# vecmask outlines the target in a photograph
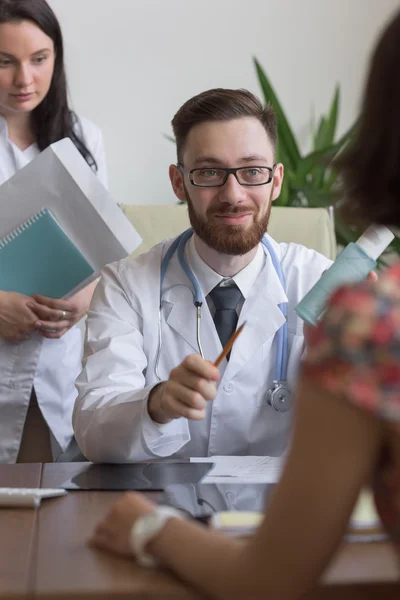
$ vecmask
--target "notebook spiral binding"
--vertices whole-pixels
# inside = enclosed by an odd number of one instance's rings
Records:
[[[4,237],[0,239],[0,250],[17,237],[24,231],[46,214],[47,210],[46,208],[43,208],[12,231]]]

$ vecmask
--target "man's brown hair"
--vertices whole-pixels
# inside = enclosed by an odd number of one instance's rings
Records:
[[[244,89],[235,90],[231,89],[216,88],[201,93],[186,101],[175,115],[172,121],[172,126],[176,141],[178,162],[182,164],[182,156],[188,135],[192,128],[200,123],[212,121],[228,121],[239,118],[248,117],[256,117],[264,127],[275,151],[277,139],[277,119],[272,106],[268,104],[264,107],[256,96]]]

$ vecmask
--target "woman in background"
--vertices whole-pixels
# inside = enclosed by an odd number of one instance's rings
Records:
[[[74,382],[81,368],[81,333],[75,325],[87,312],[95,285],[92,283],[69,300],[52,299],[38,296],[28,297],[15,292],[0,291],[0,463],[27,462],[49,462],[67,448],[73,434],[71,421],[73,406],[76,394]],[[45,0],[0,0],[0,185],[51,144],[68,136],[102,182],[107,185],[104,151],[100,130],[90,122],[77,117],[68,106],[62,35],[57,18]]]
[[[211,598],[234,598],[294,600],[301,598],[308,589],[314,586],[340,544],[360,490],[366,483],[372,487],[380,516],[400,554],[400,261],[396,261],[377,281],[368,280],[355,286],[343,287],[334,294],[319,326],[309,332],[308,354],[303,367],[298,391],[294,436],[283,475],[272,496],[263,523],[252,539],[241,541],[215,534],[175,516],[168,516],[139,494],[127,494],[117,501],[104,521],[98,525],[91,542],[95,546],[127,555],[132,554],[142,563],[150,556]],[[340,164],[350,208],[362,221],[400,227],[400,13],[380,38],[372,61],[357,135]]]

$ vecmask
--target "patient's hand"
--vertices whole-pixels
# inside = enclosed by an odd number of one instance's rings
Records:
[[[28,306],[37,314],[36,326],[37,330],[45,337],[51,339],[61,338],[69,329],[82,319],[88,310],[97,281],[95,281],[68,300],[58,299],[54,299],[34,294]]]
[[[89,541],[89,545],[124,555],[132,555],[130,539],[131,529],[138,518],[155,510],[156,506],[141,494],[129,492],[123,495],[116,501],[112,505],[107,514],[97,526]]]
[[[207,402],[214,399],[217,391],[216,384],[220,377],[219,371],[212,363],[205,360],[198,354],[191,354],[177,367],[171,371],[169,379],[155,387],[150,394],[148,404],[148,412],[152,420],[161,424],[166,424],[172,420],[182,417],[194,420],[200,420],[205,417]]]

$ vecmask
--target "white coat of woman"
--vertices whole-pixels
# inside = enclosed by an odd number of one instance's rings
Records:
[[[38,296],[28,297],[15,292],[0,291],[0,463],[29,462],[46,462],[57,458],[68,446],[72,438],[71,415],[76,394],[74,382],[81,368],[81,333],[76,325],[87,312],[95,285],[94,282],[68,300],[54,299]],[[33,159],[50,144],[69,136],[105,186],[106,174],[103,144],[100,130],[87,120],[79,118],[69,109],[67,98],[67,86],[64,66],[62,33],[57,18],[45,0],[0,0],[0,185]]]

